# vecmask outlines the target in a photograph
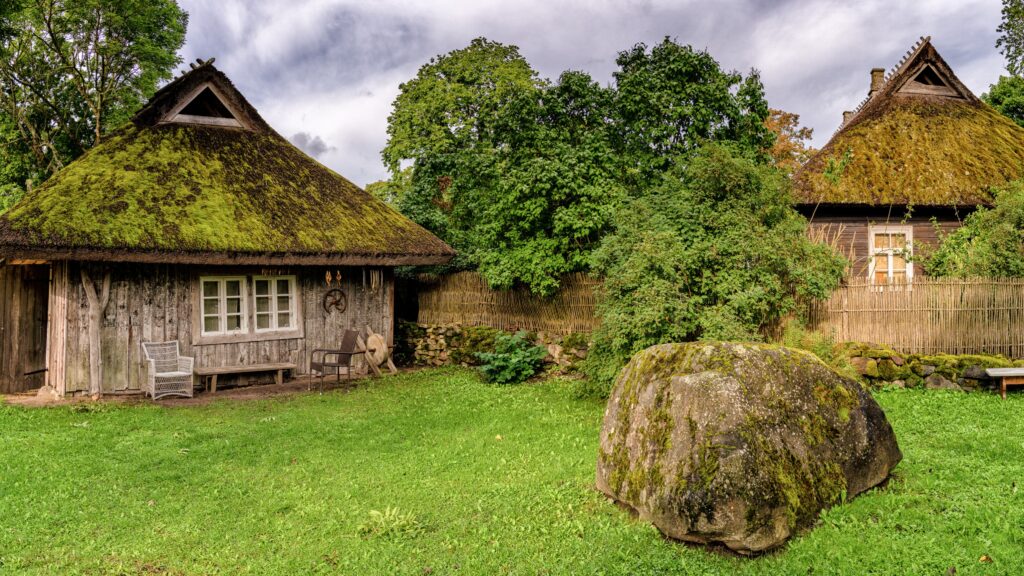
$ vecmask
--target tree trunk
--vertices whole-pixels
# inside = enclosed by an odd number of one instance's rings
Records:
[[[90,376],[89,390],[92,397],[96,400],[102,396],[102,361],[100,331],[103,314],[109,299],[111,276],[109,271],[104,273],[100,295],[97,294],[96,287],[85,268],[80,271],[88,303],[89,372]]]

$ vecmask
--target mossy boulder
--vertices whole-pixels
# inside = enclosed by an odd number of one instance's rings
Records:
[[[634,509],[671,538],[702,543],[719,543],[746,555],[778,547],[800,528],[812,525],[821,510],[881,483],[903,456],[881,408],[857,382],[842,377],[810,353],[778,346],[706,342],[654,346],[635,355],[620,373],[608,403],[601,434],[596,479],[599,490]]]

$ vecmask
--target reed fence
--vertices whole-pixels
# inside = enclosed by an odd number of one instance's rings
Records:
[[[597,325],[594,289],[600,283],[582,272],[563,277],[561,289],[550,298],[537,296],[522,288],[503,291],[490,289],[477,272],[461,272],[444,276],[431,281],[421,281],[418,297],[418,322],[422,324],[435,324],[486,325],[506,331],[528,330],[564,335],[576,332],[592,332]]]
[[[809,307],[809,323],[812,328],[825,333],[831,333],[837,341],[875,342],[905,353],[940,353],[963,354],[980,353],[1001,354],[1011,357],[1024,357],[1024,279],[924,279],[915,279],[912,283],[880,286],[858,280],[838,289],[828,300],[812,303]]]

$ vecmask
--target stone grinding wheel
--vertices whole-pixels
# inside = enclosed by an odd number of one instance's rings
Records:
[[[368,335],[365,344],[365,356],[366,362],[375,375],[380,375],[379,367],[386,363],[390,372],[395,373],[397,370],[390,356],[390,351],[386,340],[383,335],[373,332],[371,328],[367,326]]]

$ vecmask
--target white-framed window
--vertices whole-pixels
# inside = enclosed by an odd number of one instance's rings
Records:
[[[913,237],[913,226],[871,226],[869,230],[870,253],[869,268],[869,279],[875,284],[903,283],[910,282],[913,277],[913,265],[911,261]]]
[[[247,292],[246,279],[243,275],[229,277],[200,277],[201,312],[201,332],[203,336],[231,335],[244,333],[248,331],[247,317]]]
[[[296,276],[254,276],[253,281],[255,308],[254,312],[255,332],[290,330],[296,329]]]

